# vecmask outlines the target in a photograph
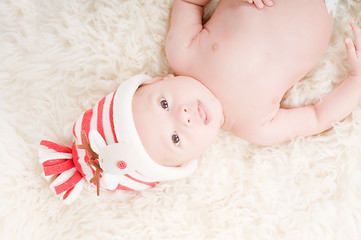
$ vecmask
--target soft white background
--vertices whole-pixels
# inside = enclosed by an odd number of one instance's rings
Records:
[[[317,136],[300,139],[273,147],[258,147],[221,131],[217,141],[199,162],[199,167],[193,176],[184,180],[163,183],[152,189],[141,192],[101,192],[101,197],[96,197],[96,189],[87,185],[76,202],[69,206],[65,205],[50,192],[49,185],[41,174],[42,170],[37,155],[40,140],[45,138],[70,146],[72,124],[83,111],[90,108],[105,95],[117,88],[119,83],[138,73],[144,73],[154,76],[171,72],[165,56],[164,46],[173,1],[129,0],[0,0],[0,239],[167,239],[361,239],[361,105],[345,120],[332,129]],[[283,106],[299,106],[314,102],[339,84],[347,74],[348,68],[343,41],[346,36],[351,36],[349,21],[361,17],[361,2],[357,0],[341,1],[336,18],[335,27],[329,48],[321,61],[314,70],[285,95]]]

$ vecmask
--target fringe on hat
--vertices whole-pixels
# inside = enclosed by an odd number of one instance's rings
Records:
[[[48,141],[43,140],[40,144],[42,148],[39,152],[39,160],[43,167],[44,173],[43,173],[48,182],[53,182],[50,184],[50,188],[56,195],[56,196],[63,200],[65,204],[69,204],[73,202],[79,195],[83,187],[84,181],[83,177],[79,171],[75,168],[73,160],[72,149],[68,147],[60,145],[56,143]]]

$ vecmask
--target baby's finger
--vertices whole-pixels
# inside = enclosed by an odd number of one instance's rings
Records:
[[[266,6],[270,7],[273,6],[273,1],[269,0],[263,0],[263,2]]]
[[[262,9],[264,6],[263,2],[261,1],[263,0],[254,0],[254,3],[258,9]]]
[[[355,46],[352,40],[353,39],[348,38],[345,40],[345,44],[347,52],[348,59],[351,65],[353,65],[354,62],[357,61],[357,56]]]
[[[358,26],[353,20],[350,24],[353,31],[353,32],[355,39],[355,45],[357,49],[357,50],[361,50],[361,30],[359,26]]]

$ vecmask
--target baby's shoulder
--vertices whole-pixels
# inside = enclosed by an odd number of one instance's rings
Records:
[[[207,52],[206,47],[206,43],[210,41],[207,30],[203,29],[190,43],[183,42],[178,42],[178,44],[174,44],[175,41],[167,40],[166,49],[166,54],[169,64],[174,71],[178,74],[185,74],[189,75],[193,68],[200,68],[204,64],[205,52]]]
[[[234,135],[251,142],[257,142],[258,135],[262,135],[261,133],[264,126],[266,124],[274,119],[278,112],[281,105],[274,103],[270,102],[262,104],[255,104],[255,102],[250,102],[246,105],[243,103],[244,109],[239,109],[237,113],[235,114],[234,123],[230,131]]]

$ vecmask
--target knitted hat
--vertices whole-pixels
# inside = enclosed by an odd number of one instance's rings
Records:
[[[75,123],[73,128],[74,142],[72,148],[62,146],[52,142],[42,140],[41,145],[45,147],[39,154],[44,170],[44,175],[49,182],[55,179],[50,186],[53,191],[68,204],[74,201],[83,188],[84,179],[97,186],[99,196],[99,187],[109,190],[129,190],[133,191],[142,190],[153,186],[161,181],[168,180],[173,180],[186,177],[192,174],[198,163],[194,160],[181,167],[169,167],[161,165],[151,159],[140,140],[133,118],[132,105],[133,96],[139,86],[152,78],[146,75],[136,75],[122,83],[117,90],[109,94],[97,103],[95,107],[84,112]]]

